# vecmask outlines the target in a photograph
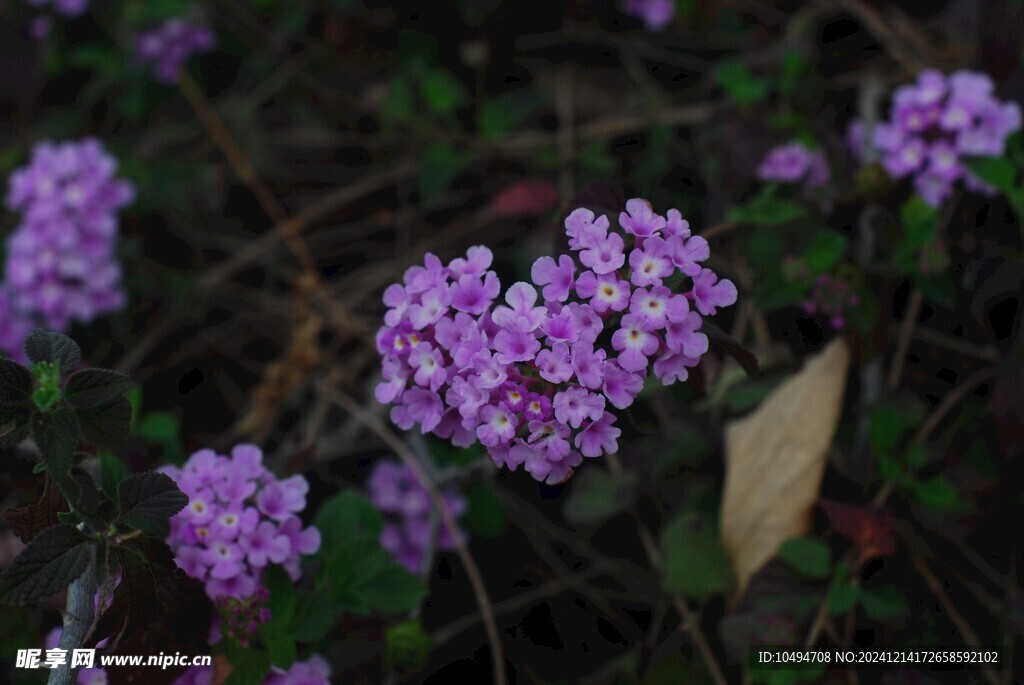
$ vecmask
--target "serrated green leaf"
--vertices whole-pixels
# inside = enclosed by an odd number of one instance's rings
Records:
[[[131,417],[131,407],[128,401],[123,397],[118,397],[110,402],[94,407],[79,410],[77,413],[83,438],[94,446],[111,449],[118,447],[126,440],[129,434]]]
[[[64,395],[68,402],[78,408],[90,408],[106,403],[124,394],[133,384],[131,377],[113,370],[105,369],[84,369],[71,374],[64,389]]]
[[[637,481],[636,474],[626,473],[614,477],[607,472],[595,469],[588,469],[579,474],[572,482],[572,487],[564,506],[564,513],[566,520],[573,524],[594,524],[605,520],[627,507],[632,501],[632,490]]]
[[[68,336],[58,333],[38,328],[31,332],[24,342],[24,350],[29,360],[34,363],[51,362],[58,365],[62,373],[69,373],[81,362],[81,351],[78,345]]]
[[[732,586],[733,578],[729,561],[720,543],[717,527],[710,521],[690,511],[675,517],[663,530],[661,536],[661,546],[664,558],[664,582],[667,589],[687,598],[703,601],[715,595],[727,592]]]
[[[831,549],[822,541],[812,537],[802,537],[786,540],[780,547],[778,555],[795,570],[802,575],[809,578],[824,578],[830,576],[832,569],[832,556]]]
[[[40,449],[41,460],[57,484],[65,491],[62,481],[68,477],[74,462],[74,452],[78,437],[78,424],[74,413],[66,408],[47,414],[38,414],[33,417],[32,433]]]
[[[118,485],[118,500],[120,508],[120,520],[131,523],[145,522],[161,525],[166,524],[168,519],[186,506],[190,500],[178,487],[174,480],[165,474],[152,471],[148,471],[129,476]]]
[[[31,430],[31,414],[30,405],[17,406],[7,405],[0,405],[0,447],[10,447],[18,444],[26,438]]]
[[[354,491],[349,490],[336,495],[322,505],[315,518],[314,524],[321,533],[322,539],[321,550],[326,551],[343,544],[349,540],[359,538],[376,540],[382,526],[382,518],[380,512],[366,499]]]
[[[40,601],[65,588],[85,571],[91,555],[92,542],[81,532],[71,525],[60,523],[43,531],[33,539],[0,575],[0,600],[14,604],[26,604]]]
[[[30,371],[21,365],[9,359],[0,358],[0,405],[23,405],[29,401],[32,388],[33,377]]]

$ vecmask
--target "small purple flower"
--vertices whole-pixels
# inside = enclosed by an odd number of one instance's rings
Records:
[[[536,307],[537,293],[532,285],[522,282],[517,282],[511,286],[506,294],[505,301],[510,306],[500,306],[495,308],[492,317],[495,324],[512,331],[528,333],[536,329],[546,319],[547,311],[544,307]]]
[[[705,316],[714,316],[718,308],[734,304],[737,298],[737,290],[734,284],[728,279],[719,280],[717,275],[709,269],[702,269],[694,278],[693,298],[699,312]]]
[[[579,428],[583,421],[588,418],[593,421],[598,420],[604,412],[606,398],[599,394],[589,392],[581,388],[569,388],[556,394],[552,403],[556,419],[563,424],[567,424],[575,428]]]
[[[670,276],[675,270],[673,265],[672,254],[669,244],[659,237],[652,237],[645,240],[642,248],[633,249],[628,260],[632,271],[630,279],[633,285],[639,287],[654,285],[661,286],[663,278]]]
[[[609,225],[607,217],[603,216],[596,218],[593,212],[582,207],[571,212],[564,223],[570,249],[579,250],[591,247],[602,242],[608,233]]]
[[[538,285],[544,286],[542,293],[545,300],[563,302],[567,299],[573,286],[573,279],[575,272],[575,265],[572,259],[566,255],[561,255],[557,263],[550,257],[542,257],[535,261],[531,270],[531,279]]]
[[[507,444],[515,434],[518,422],[508,409],[503,406],[488,405],[481,408],[479,413],[482,423],[477,429],[477,435],[483,445],[490,447],[501,444]]]
[[[630,287],[628,283],[622,280],[614,273],[598,275],[590,271],[585,271],[579,277],[576,287],[577,293],[584,298],[590,298],[590,305],[596,313],[604,313],[610,310],[615,311],[623,311],[628,307],[630,299]]]
[[[606,411],[599,420],[593,422],[576,435],[575,444],[584,457],[598,457],[605,453],[612,454],[617,453],[617,441],[622,431],[614,426],[615,417]]]
[[[618,233],[610,233],[604,239],[581,251],[580,256],[581,263],[591,269],[597,274],[607,274],[620,268],[625,263],[624,244],[623,238]]]
[[[464,274],[451,289],[452,305],[454,309],[474,315],[479,315],[488,310],[500,291],[500,284],[495,272],[488,272],[486,276],[482,279],[478,276],[471,274]]]
[[[642,238],[650,237],[658,234],[665,228],[666,222],[665,218],[655,213],[649,201],[637,198],[626,201],[626,212],[620,213],[619,221],[620,225],[626,233]]]
[[[159,81],[170,84],[176,82],[183,66],[192,56],[211,51],[216,43],[214,33],[197,17],[180,17],[169,19],[152,29],[139,35],[136,39],[136,56],[142,63],[152,67]]]
[[[550,350],[545,349],[537,354],[536,363],[541,378],[551,383],[558,384],[565,382],[573,376],[574,370],[570,360],[568,345],[562,341],[554,344]]]
[[[612,347],[620,352],[617,359],[620,366],[626,370],[636,372],[644,370],[648,365],[649,361],[648,357],[657,351],[660,343],[651,325],[647,320],[631,313],[623,317],[620,328],[612,335]]]

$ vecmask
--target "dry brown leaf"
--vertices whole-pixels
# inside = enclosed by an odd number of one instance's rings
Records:
[[[832,441],[840,415],[849,364],[849,351],[841,337],[837,337],[826,349],[806,362],[804,368],[773,391],[751,415],[727,424],[725,428],[726,474],[721,516],[721,536],[737,579],[736,597],[741,596],[749,580],[777,551],[783,541],[806,534],[810,528],[812,508],[818,497],[826,462],[826,453]]]

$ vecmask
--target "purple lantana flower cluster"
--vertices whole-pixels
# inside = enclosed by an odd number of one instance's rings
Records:
[[[164,83],[173,83],[177,80],[183,65],[194,55],[209,52],[215,46],[216,40],[214,33],[200,18],[194,16],[169,19],[152,29],[139,35],[136,40],[136,54],[143,63],[152,67],[158,79]]]
[[[708,348],[708,337],[700,331],[704,319],[736,301],[736,287],[701,265],[711,255],[707,240],[695,235],[676,209],[660,216],[646,200],[632,198],[618,218],[621,233],[606,218],[581,207],[564,220],[572,255],[539,258],[532,266],[532,281],[511,284],[499,304],[500,285],[489,248],[477,246],[445,266],[434,254],[426,254],[425,264],[408,269],[402,284],[391,285],[383,294],[387,311],[376,341],[383,360],[383,382],[376,387],[377,400],[394,404],[390,418],[403,430],[419,424],[421,431],[450,439],[456,446],[484,445],[494,463],[514,470],[522,465],[535,479],[552,483],[564,481],[584,458],[616,452],[619,433],[611,408],[624,409],[632,404],[650,370],[666,385],[685,378]]]
[[[669,24],[674,16],[676,9],[674,0],[623,0],[622,9],[627,14],[641,19],[648,30],[655,31],[661,30]]]
[[[95,139],[61,143],[42,142],[35,147],[28,165],[11,174],[6,201],[7,208],[23,214],[19,227],[8,237],[3,283],[0,287],[0,310],[9,310],[11,319],[4,327],[0,340],[9,354],[16,355],[22,340],[16,340],[26,327],[41,324],[50,329],[64,331],[74,321],[86,323],[100,315],[121,308],[125,302],[125,294],[121,287],[121,268],[115,257],[119,210],[134,199],[134,189],[130,182],[116,177],[117,163]]]
[[[967,188],[986,194],[994,194],[994,189],[978,179],[965,166],[962,159],[973,157],[997,157],[1004,154],[1007,137],[1021,128],[1021,108],[1017,103],[999,100],[995,95],[993,81],[985,74],[960,70],[947,77],[934,69],[920,72],[915,83],[902,86],[894,92],[890,119],[866,133],[862,125],[852,128],[849,136],[855,155],[863,152],[862,142],[866,136],[879,153],[881,163],[890,175],[896,178],[912,177],[915,190],[930,206],[939,206],[952,192],[956,182],[962,180]]]
[[[768,152],[756,171],[759,180],[794,184],[801,183],[806,191],[815,190],[826,185],[830,177],[830,172],[826,156],[822,150],[813,150],[799,142],[795,141],[774,148]]]
[[[315,527],[304,527],[298,515],[305,509],[308,483],[301,475],[278,480],[262,463],[262,451],[254,445],[241,444],[233,448],[230,457],[216,454],[213,450],[205,449],[193,453],[183,467],[168,466],[161,469],[176,481],[181,490],[189,497],[189,504],[171,519],[168,543],[175,552],[176,562],[187,574],[204,582],[207,595],[215,601],[222,597],[249,598],[260,590],[263,570],[270,564],[280,564],[294,581],[300,577],[300,556],[313,554],[320,548],[321,536]]]
[[[431,548],[442,550],[454,550],[454,539],[451,530],[441,521],[441,517],[434,509],[428,492],[417,480],[411,470],[400,462],[383,460],[377,463],[368,480],[370,498],[375,507],[390,518],[380,532],[380,545],[391,554],[397,562],[413,573],[420,572]],[[451,515],[457,519],[467,510],[466,500],[454,490],[447,489],[441,493]]]

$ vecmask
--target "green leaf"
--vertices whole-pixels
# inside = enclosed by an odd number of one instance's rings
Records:
[[[63,373],[70,373],[81,361],[81,351],[78,345],[70,338],[62,334],[37,328],[24,341],[24,350],[29,360],[34,363],[49,362],[57,364]]]
[[[967,167],[981,180],[1008,194],[1013,192],[1017,188],[1016,177],[1016,168],[1010,160],[1003,157],[977,157],[966,161]]]
[[[74,462],[74,453],[78,436],[78,425],[74,413],[67,409],[62,409],[49,414],[37,414],[33,420],[33,435],[40,449],[41,459],[49,472],[61,489],[66,494],[62,481],[68,477]]]
[[[27,437],[31,429],[31,411],[29,406],[22,406],[0,405],[0,447],[10,447],[18,444]]]
[[[0,358],[0,405],[19,405],[27,403],[30,398],[33,380],[31,372],[21,365],[9,359]]]
[[[151,443],[164,444],[177,441],[180,436],[180,423],[177,417],[169,412],[160,411],[147,413],[138,423],[136,427],[136,434],[143,440]]]
[[[942,476],[936,476],[925,480],[916,482],[911,486],[914,497],[925,506],[944,511],[960,511],[966,508],[966,504],[959,493],[949,480]]]
[[[897,448],[908,428],[908,421],[905,413],[892,404],[882,402],[870,414],[868,435],[869,441],[875,451],[881,454],[891,453]]]
[[[284,628],[277,627],[271,624],[264,624],[261,630],[270,661],[273,665],[287,670],[297,658],[297,650],[295,640]]]
[[[750,105],[762,101],[767,97],[769,90],[769,85],[766,80],[756,77],[742,60],[730,60],[720,64],[714,71],[715,80],[723,89],[730,100],[739,105]]]
[[[500,497],[490,488],[481,484],[474,484],[465,491],[468,508],[465,518],[466,525],[474,533],[484,537],[494,539],[500,537],[505,530],[507,521]]]
[[[900,590],[894,586],[888,585],[880,588],[871,590],[865,589],[861,594],[860,601],[865,613],[871,618],[880,622],[892,622],[903,618],[909,614],[909,609],[906,599]]]
[[[439,203],[444,193],[455,179],[471,162],[473,158],[471,154],[458,151],[441,144],[431,144],[420,158],[419,188],[420,200],[426,207],[431,208]]]
[[[261,685],[267,677],[271,667],[271,659],[269,654],[266,650],[251,648],[241,648],[234,644],[227,650],[227,656],[232,668],[230,673],[223,685]]]
[[[136,527],[142,522],[165,526],[169,518],[180,511],[188,504],[189,498],[178,487],[174,480],[165,474],[152,471],[147,471],[142,473],[131,475],[118,485],[118,500],[120,508],[120,519]]]
[[[780,546],[779,555],[785,561],[795,570],[802,575],[809,578],[824,578],[830,576],[832,569],[832,556],[831,549],[823,541],[810,537],[788,539]]]
[[[83,533],[68,524],[60,523],[45,530],[33,539],[0,575],[0,598],[5,602],[15,604],[26,604],[40,601],[65,588],[85,571],[90,558],[92,543]]]
[[[316,642],[321,640],[333,630],[335,623],[335,614],[334,603],[326,600],[320,593],[304,592],[297,595],[296,608],[296,614],[302,618],[298,621],[294,621],[291,627],[291,634],[294,639],[300,642]]]
[[[382,527],[382,518],[380,512],[366,499],[350,489],[335,496],[322,505],[315,518],[314,524],[321,533],[322,539],[321,550],[328,550],[341,545],[354,538],[376,539]]]
[[[431,69],[422,76],[419,83],[421,92],[428,107],[433,113],[444,116],[450,114],[470,101],[470,96],[462,82],[449,72],[443,69]]]
[[[361,614],[378,613],[395,614],[407,612],[420,603],[426,594],[426,588],[415,576],[392,560],[391,556],[381,548],[377,539],[365,538],[353,539],[335,549],[321,569],[321,580],[330,588],[337,611]]]
[[[98,476],[98,481],[102,490],[110,497],[116,499],[117,495],[118,485],[131,474],[126,465],[118,458],[109,452],[105,451],[100,451],[97,456],[99,461]]]
[[[725,593],[731,588],[733,580],[729,561],[720,543],[717,528],[711,521],[703,519],[699,514],[688,512],[677,516],[664,528],[661,537],[661,545],[664,557],[664,581],[666,588],[687,598],[703,601],[715,595]]]
[[[847,579],[843,578],[837,578],[830,586],[827,599],[830,613],[834,616],[844,615],[849,612],[853,608],[861,594],[859,586],[851,585]]]
[[[727,214],[728,220],[755,225],[775,226],[797,220],[806,215],[806,210],[802,205],[776,196],[774,186],[767,185],[754,198],[744,205],[732,208]]]
[[[131,417],[131,406],[125,397],[119,397],[102,405],[81,410],[77,412],[83,438],[94,446],[103,448],[114,449],[122,444],[127,438],[129,434]]]
[[[933,238],[937,229],[937,210],[925,203],[923,199],[918,196],[914,196],[900,206],[900,220],[907,234],[907,242],[906,249],[912,252],[916,252]]]
[[[847,240],[841,235],[833,231],[823,231],[818,233],[804,254],[804,259],[811,272],[816,275],[828,272],[842,258],[847,246]]]
[[[385,664],[386,668],[402,675],[419,672],[427,665],[433,646],[433,641],[431,637],[423,628],[419,620],[409,620],[390,627],[385,634]]]
[[[113,370],[103,369],[84,369],[74,373],[69,377],[64,392],[68,402],[78,408],[90,408],[106,403],[124,394],[133,384],[131,377]]]
[[[480,107],[477,119],[477,128],[483,138],[490,140],[495,140],[523,126],[535,113],[540,103],[538,96],[530,89],[519,89],[497,95],[485,101]]]
[[[632,500],[632,491],[637,481],[637,475],[628,472],[618,476],[613,476],[605,471],[594,469],[586,469],[573,480],[572,488],[564,506],[565,519],[574,525],[599,523],[609,518],[629,505]]]

